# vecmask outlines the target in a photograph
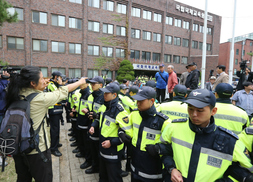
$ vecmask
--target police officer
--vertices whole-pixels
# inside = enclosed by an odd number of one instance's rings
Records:
[[[105,85],[107,85],[113,81],[110,77],[109,77],[105,79]]]
[[[169,118],[165,115],[156,111],[154,104],[156,96],[156,93],[154,89],[148,86],[144,86],[135,96],[131,96],[137,101],[137,105],[139,110],[132,112],[129,116],[129,120],[127,126],[132,125],[132,131],[126,131],[126,134],[122,133],[119,135],[123,141],[128,141],[126,135],[130,135],[132,138],[131,142],[132,144],[132,150],[131,159],[132,157],[131,167],[132,171],[131,176],[131,182],[162,182],[162,163],[159,156],[153,157],[146,151],[150,144],[154,144],[160,141],[160,136],[166,125],[170,122]]]
[[[216,86],[215,90],[216,102],[217,112],[214,116],[216,125],[221,126],[230,130],[237,134],[241,133],[241,131],[245,128],[249,126],[250,122],[248,116],[246,112],[240,108],[232,104],[230,98],[232,97],[233,93],[233,88],[230,84],[226,83],[221,83]]]
[[[56,156],[58,157],[62,156],[61,152],[57,149],[63,145],[59,143],[60,125],[60,121],[63,111],[63,107],[61,103],[58,103],[53,106],[50,106],[48,111],[49,117],[50,127],[51,145],[51,153]],[[49,92],[53,92],[53,91],[57,90],[62,83],[62,77],[64,77],[64,76],[60,71],[56,71],[52,73],[52,80],[49,84],[47,88]]]
[[[153,80],[151,80],[147,82],[146,85],[146,86],[150,86],[151,87],[155,90],[156,90],[156,82]],[[155,103],[154,103],[156,108],[157,108],[161,105],[160,104],[157,99],[155,99]]]
[[[104,103],[104,92],[99,89],[102,88],[104,84],[104,81],[102,77],[98,76],[94,77],[94,78],[89,80],[88,82],[91,83],[92,89],[93,91],[88,98],[88,107],[87,109],[83,109],[84,113],[88,113],[89,121],[89,128],[97,116],[98,111],[100,108]],[[99,172],[99,132],[97,128],[96,127],[94,134],[89,134],[90,143],[90,147],[92,159],[92,167],[86,170],[85,171],[86,174],[90,174]]]
[[[191,92],[185,101],[188,105],[188,110],[189,118],[172,120],[172,123],[167,126],[162,133],[161,140],[166,143],[154,145],[158,154],[163,154],[163,162],[167,171],[170,175],[166,177],[166,181],[215,181],[217,180],[230,181],[224,174],[233,162],[235,168],[242,172],[232,173],[237,180],[242,181],[246,177],[245,174],[250,174],[249,170],[252,166],[248,158],[244,153],[246,148],[234,133],[224,128],[215,125],[215,120],[213,116],[217,113],[217,109],[215,106],[216,100],[213,93],[205,89],[196,89]]]
[[[188,117],[187,106],[187,104],[182,104],[183,101],[185,101],[185,97],[187,96],[187,90],[186,86],[177,84],[179,85],[176,85],[173,90],[173,101],[163,103],[158,107],[157,108],[158,111],[168,116],[171,120]]]
[[[99,120],[95,120],[92,124],[90,129],[90,133],[93,134],[94,132],[94,128],[99,128],[100,135],[99,139],[99,143],[100,159],[99,181],[104,182],[123,182],[121,175],[121,161],[123,153],[123,146],[124,146],[122,142],[118,136],[118,130],[124,121],[124,119],[128,119],[128,113],[124,109],[119,103],[118,95],[120,90],[119,86],[115,83],[109,83],[105,88],[99,89],[104,92],[104,105],[98,110],[101,112]]]

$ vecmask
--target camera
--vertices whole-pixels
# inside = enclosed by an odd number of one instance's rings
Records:
[[[245,71],[245,70],[247,66],[246,63],[247,65],[247,60],[243,60],[240,62],[240,66],[241,70]]]
[[[18,73],[20,73],[18,72],[22,69],[18,67],[13,68],[13,67],[0,66],[0,74],[2,79],[8,79],[14,76]],[[3,75],[3,71],[7,71],[10,75],[10,76]]]

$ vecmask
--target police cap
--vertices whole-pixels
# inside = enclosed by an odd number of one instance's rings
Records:
[[[233,88],[230,84],[226,83],[220,83],[216,86],[215,91],[219,96],[221,98],[227,97],[231,97],[233,93]]]
[[[129,92],[138,93],[139,89],[139,87],[135,85],[134,85],[129,88]]]
[[[112,80],[112,79],[108,77],[108,79],[107,77],[105,81],[107,85],[108,84],[113,81]]]
[[[124,84],[120,84],[120,90],[124,90],[130,88],[128,87]]]
[[[102,77],[98,76],[97,76],[93,78],[88,80],[89,83],[102,83],[104,86],[104,79]]]
[[[101,88],[99,89],[105,93],[117,93],[117,95],[120,91],[120,87],[115,83],[111,83],[107,85],[106,86],[105,88]]]
[[[204,108],[206,106],[210,105],[214,107],[216,103],[216,99],[213,93],[210,91],[206,89],[197,89],[192,91],[184,102],[185,103],[192,105],[195,107],[200,108]]]
[[[53,77],[56,76],[64,77],[64,75],[59,71],[54,71],[52,74]]]
[[[156,85],[155,81],[151,80],[147,82],[146,85],[147,86],[151,86],[149,87],[155,88],[156,86]]]
[[[143,86],[142,88],[136,95],[132,96],[132,98],[138,101],[141,101],[146,99],[150,99],[154,98],[155,100],[156,96],[156,91],[151,87],[147,86]]]
[[[185,85],[181,85],[179,84],[175,86],[173,90],[173,93],[174,91],[176,95],[179,96],[183,96],[184,97],[187,93],[187,89]]]

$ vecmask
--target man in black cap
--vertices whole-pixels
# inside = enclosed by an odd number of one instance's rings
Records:
[[[189,91],[193,90],[198,88],[199,79],[200,73],[198,69],[197,71],[197,64],[195,62],[191,62],[193,63],[188,64],[188,67],[191,71],[189,75],[187,77],[185,85]]]
[[[157,82],[156,87],[156,93],[157,93],[156,97],[159,103],[163,102],[165,100],[166,88],[168,81],[169,76],[167,72],[165,71],[164,70],[164,64],[160,64],[159,67],[160,71],[155,74],[156,82]],[[161,101],[160,99],[161,96]]]
[[[131,167],[132,171],[131,176],[131,182],[162,182],[162,164],[159,156],[154,157],[149,155],[147,151],[149,144],[155,144],[160,141],[159,139],[161,133],[165,127],[170,122],[169,118],[165,115],[156,111],[154,104],[156,96],[156,93],[154,89],[148,86],[145,86],[134,96],[131,97],[137,101],[138,110],[133,112],[129,115],[129,119],[128,123],[132,126],[132,132],[127,132],[125,133],[131,135],[132,139],[131,142],[132,146],[132,150],[131,159],[132,157]],[[125,139],[124,134],[120,134],[121,140],[128,142]]]
[[[50,106],[48,111],[49,117],[50,128],[51,144],[51,153],[56,156],[59,157],[63,154],[57,149],[63,145],[59,143],[60,129],[60,122],[62,115],[63,111],[63,107],[61,103],[62,102],[55,104],[54,106]],[[47,87],[47,89],[50,93],[51,92],[58,89],[62,83],[62,78],[65,76],[59,71],[54,71],[52,74],[52,80]]]
[[[104,85],[107,85],[113,81],[112,79],[108,77],[108,78],[105,79],[106,84]]]
[[[218,84],[215,90],[216,102],[216,106],[218,109],[216,115],[214,115],[216,125],[221,126],[228,129],[232,131],[237,135],[242,132],[243,129],[249,126],[250,122],[247,113],[242,109],[232,104],[230,98],[232,97],[233,93],[233,88],[230,84],[226,83],[222,83]]]
[[[187,108],[187,104],[182,104],[183,101],[185,101],[185,97],[187,96],[187,88],[183,85],[179,85],[179,84],[175,86],[173,90],[173,101],[163,103],[159,106],[157,108],[158,111],[168,116],[171,120],[188,117]]]
[[[213,116],[217,113],[217,108],[215,107],[216,99],[213,93],[205,89],[197,89],[192,91],[184,102],[188,105],[188,112],[189,118],[186,118],[173,120],[171,124],[167,125],[162,133],[161,140],[164,144],[157,144],[151,148],[149,152],[154,156],[163,155],[162,159],[166,170],[168,172],[165,181],[180,181],[178,182],[187,181],[230,181],[226,175],[231,175],[239,181],[243,181],[247,176],[252,174],[248,170],[253,166],[245,153],[246,149],[243,144],[234,133],[224,128],[215,125],[215,120]]]
[[[100,164],[99,175],[99,181],[119,182],[123,182],[121,175],[121,161],[124,151],[124,145],[118,136],[119,127],[123,126],[122,123],[127,121],[123,120],[128,118],[128,113],[124,109],[119,103],[118,95],[120,90],[119,86],[115,83],[110,83],[104,88],[99,89],[104,93],[104,105],[99,109],[99,113],[101,113],[98,118],[94,120],[89,131],[92,136],[95,132],[95,128],[99,129],[100,136],[99,139]]]

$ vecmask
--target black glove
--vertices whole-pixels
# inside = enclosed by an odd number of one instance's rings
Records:
[[[126,143],[130,143],[131,141],[131,137],[124,132],[122,131],[121,130],[118,134],[119,137],[122,142]]]
[[[148,153],[152,156],[154,156],[154,157],[159,155],[159,146],[157,145],[148,144],[148,146],[147,144],[145,148]]]
[[[253,180],[253,174],[250,174],[246,177],[245,182],[252,182]]]

